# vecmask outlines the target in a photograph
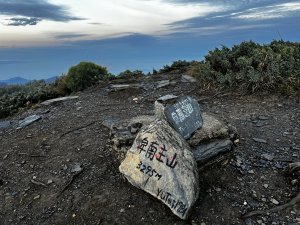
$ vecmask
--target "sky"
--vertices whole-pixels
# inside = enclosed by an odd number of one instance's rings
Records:
[[[116,74],[127,69],[148,72],[178,60],[202,60],[209,50],[225,45],[230,47],[243,41],[252,40],[261,43],[268,43],[275,39],[298,42],[300,38],[300,1],[292,0],[161,0],[88,0],[83,1],[75,0],[0,0],[0,80],[18,76],[30,79],[42,79],[60,75],[67,72],[70,67],[82,61],[90,61],[106,67],[109,72]]]

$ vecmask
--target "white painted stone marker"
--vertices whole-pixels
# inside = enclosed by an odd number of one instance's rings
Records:
[[[167,205],[172,211],[176,215],[182,219],[186,219],[190,212],[191,208],[198,198],[199,192],[199,185],[197,165],[189,146],[183,137],[179,134],[164,120],[156,120],[148,126],[141,129],[136,138],[132,147],[127,153],[125,160],[121,164],[119,169],[125,176],[131,184],[149,193]]]

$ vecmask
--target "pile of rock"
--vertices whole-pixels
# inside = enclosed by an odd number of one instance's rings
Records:
[[[232,150],[234,145],[233,142],[237,135],[234,128],[220,121],[214,117],[206,113],[201,114],[198,102],[194,99],[188,96],[179,98],[173,95],[168,95],[160,98],[155,102],[155,116],[141,116],[130,120],[117,123],[106,123],[106,126],[110,127],[111,133],[110,133],[113,149],[121,162],[120,170],[132,185],[142,189],[159,199],[169,207],[173,213],[183,219],[187,218],[192,207],[199,195],[199,184],[197,162],[199,167],[217,157]]]

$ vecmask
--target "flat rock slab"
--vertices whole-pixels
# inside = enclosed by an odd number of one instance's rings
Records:
[[[164,110],[164,114],[167,120],[175,130],[179,133],[186,139],[190,138],[193,133],[198,129],[202,127],[203,122],[198,102],[194,99],[188,96],[186,96],[178,99],[175,104],[167,106]]]
[[[194,83],[198,81],[193,77],[188,75],[182,75],[181,81],[185,83]]]
[[[24,119],[19,121],[19,124],[18,129],[24,128],[25,127],[41,119],[42,119],[42,117],[38,115],[32,115],[28,117],[27,117]]]
[[[140,84],[111,84],[108,89],[108,90],[112,92],[117,91],[121,91],[132,88],[140,88],[143,86]]]
[[[149,193],[167,205],[172,211],[176,215],[182,219],[186,219],[190,212],[191,208],[198,198],[199,192],[199,185],[197,165],[189,146],[183,138],[164,120],[156,120],[148,126],[141,129],[136,138],[133,145],[127,153],[125,159],[121,164],[119,169],[125,176],[131,184]]]
[[[41,103],[41,105],[50,105],[54,103],[65,101],[70,100],[76,99],[80,96],[69,96],[67,97],[62,97],[48,100]]]
[[[170,84],[170,80],[163,80],[158,82],[156,87],[157,89],[160,88],[167,86],[171,85]]]
[[[234,146],[232,141],[228,140],[216,140],[207,144],[203,144],[198,146],[193,150],[194,156],[198,164],[203,164],[207,162],[220,155],[230,152],[233,148]]]
[[[192,146],[196,146],[204,142],[209,141],[213,139],[228,139],[226,138],[234,139],[237,134],[236,128],[226,124],[222,121],[211,115],[207,113],[203,113],[202,116],[203,120],[203,124],[202,128],[197,130],[188,141],[188,143]]]

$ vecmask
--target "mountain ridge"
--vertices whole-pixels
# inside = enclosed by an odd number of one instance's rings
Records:
[[[28,79],[18,76],[10,78],[9,79],[1,80],[0,81],[0,86],[13,85],[23,85],[33,81],[35,80],[32,80]],[[46,79],[41,79],[39,80],[43,80],[48,84],[53,83],[57,80],[58,76],[54,76]]]

